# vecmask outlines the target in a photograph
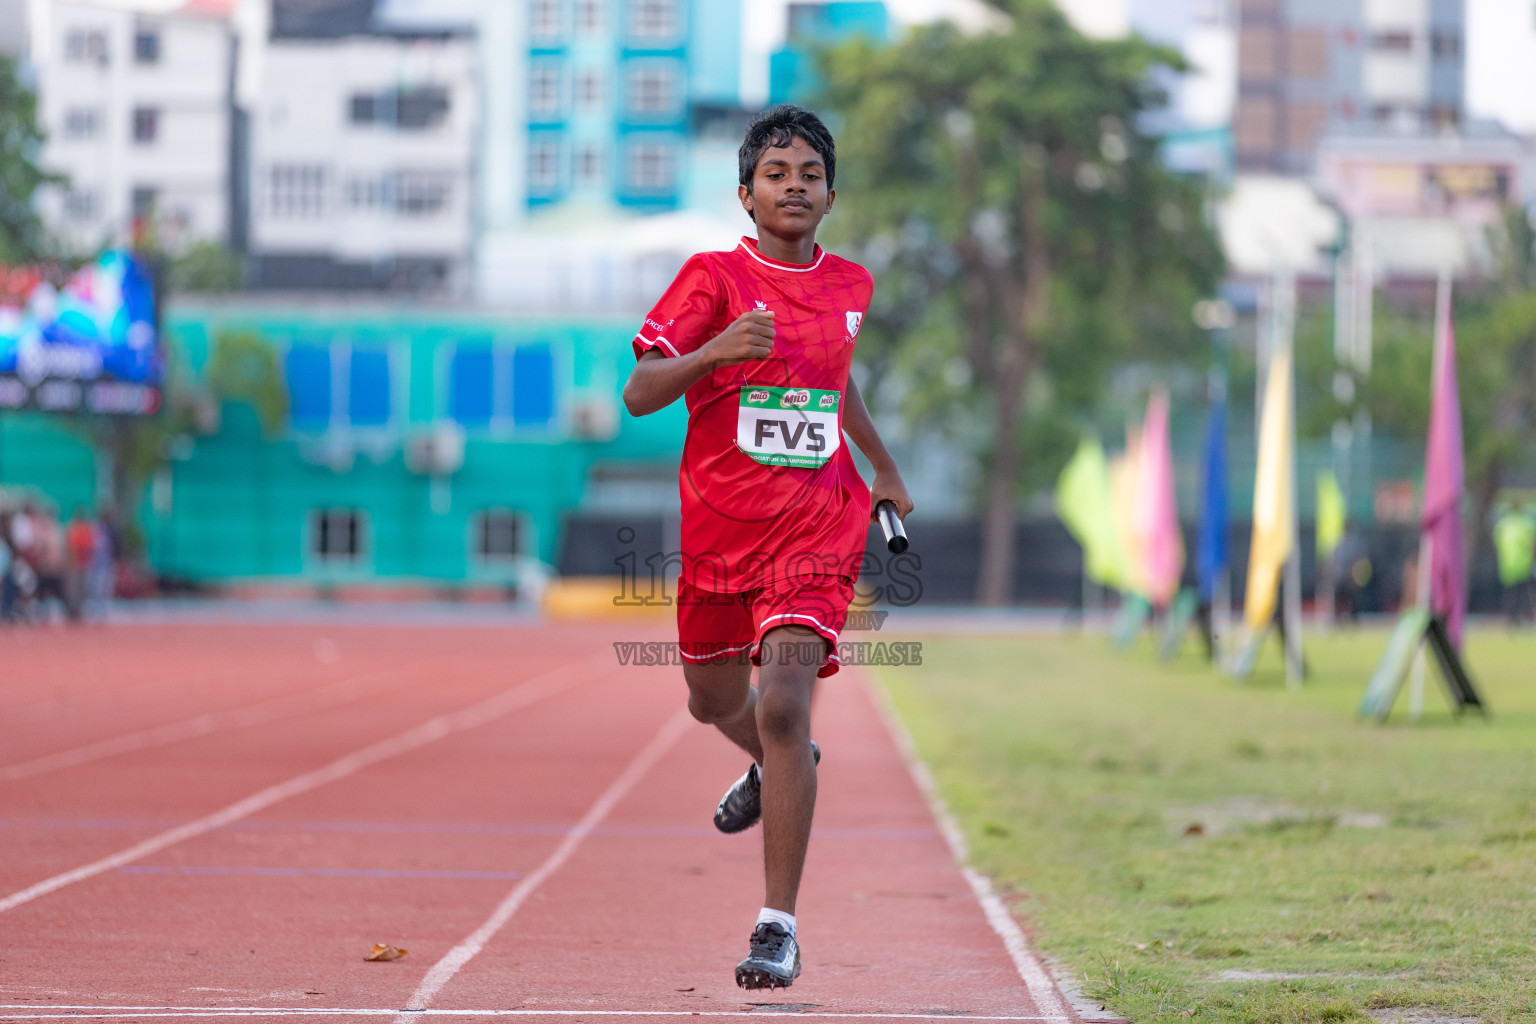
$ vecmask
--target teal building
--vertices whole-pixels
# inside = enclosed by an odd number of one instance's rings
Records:
[[[623,411],[620,394],[632,360],[633,322],[616,319],[544,319],[349,305],[302,307],[238,303],[176,306],[165,322],[173,364],[197,386],[220,331],[249,332],[271,347],[285,382],[290,412],[275,436],[264,431],[255,408],[234,400],[206,412],[197,430],[174,440],[146,492],[139,515],[149,562],[160,574],[216,585],[294,583],[309,587],[513,588],[528,574],[558,564],[568,518],[584,512],[661,514],[676,501],[676,467],[686,423],[682,403],[639,421]],[[96,505],[105,472],[77,421],[10,412],[0,419],[0,487],[36,487],[66,515],[75,507]]]
[[[813,48],[835,45],[861,35],[875,42],[884,42],[890,39],[889,15],[882,0],[831,0],[825,3],[791,3],[788,8],[785,45],[770,56],[769,77],[769,100],[771,104],[804,102],[816,92],[819,86],[814,69]]]
[[[529,8],[527,101],[528,211],[544,210],[572,200],[615,206],[640,213],[670,212],[685,207],[688,165],[698,122],[712,110],[735,109],[740,102],[741,0],[577,0],[531,0]]]

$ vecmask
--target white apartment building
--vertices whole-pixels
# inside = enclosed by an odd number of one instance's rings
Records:
[[[38,78],[40,122],[48,135],[41,163],[66,177],[66,184],[43,189],[38,201],[44,222],[69,245],[83,252],[128,240],[136,224],[152,225],[162,245],[175,252],[198,240],[226,240],[230,226],[232,34],[226,20],[216,13],[197,13],[195,8],[162,14],[153,14],[68,0],[47,0],[31,5],[31,60]]]
[[[452,30],[414,32],[380,27],[371,20],[285,32],[280,10],[262,55],[259,91],[251,122],[250,197],[250,247],[258,287],[285,289],[393,289],[462,292],[468,285],[473,236],[475,151],[477,139],[477,79],[472,35]]]

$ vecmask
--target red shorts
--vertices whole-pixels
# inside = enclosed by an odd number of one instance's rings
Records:
[[[766,633],[783,626],[798,625],[814,630],[828,641],[817,675],[824,678],[838,672],[840,665],[835,648],[854,594],[853,584],[841,576],[807,576],[737,593],[717,593],[700,590],[680,579],[678,597],[679,654],[690,663],[708,663],[747,653],[753,665],[761,665],[761,644]],[[798,650],[789,656],[803,656]]]

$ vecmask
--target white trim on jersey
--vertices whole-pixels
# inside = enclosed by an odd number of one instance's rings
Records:
[[[634,340],[640,341],[645,348],[649,349],[654,347],[658,344],[664,347],[675,357],[680,357],[680,353],[662,336],[658,336],[654,342],[644,337],[643,334],[637,334]]]
[[[820,254],[812,265],[801,267],[786,265],[761,256],[744,237],[737,247],[744,249],[749,256],[761,263],[772,268],[789,272],[803,273],[817,269],[827,254],[826,249],[821,249]]]

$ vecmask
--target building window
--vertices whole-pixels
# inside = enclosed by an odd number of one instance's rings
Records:
[[[268,210],[275,217],[313,218],[321,216],[325,210],[326,169],[322,165],[299,164],[278,164],[270,167],[268,177]]]
[[[375,125],[407,131],[420,131],[438,126],[447,119],[451,106],[450,92],[445,86],[424,86],[403,90],[387,90],[381,93],[356,93],[349,98],[348,120],[357,125]]]
[[[482,345],[461,347],[454,352],[449,371],[449,405],[451,418],[465,428],[484,428],[494,426],[543,429],[552,425],[555,417],[554,356],[547,344],[525,344],[509,350]]]
[[[559,166],[560,147],[557,141],[547,139],[534,141],[530,146],[529,157],[529,188],[534,194],[547,195],[554,192],[558,187],[560,179]]]
[[[156,64],[160,62],[161,48],[161,38],[159,32],[153,29],[141,28],[135,31],[134,42],[134,59],[136,64]]]
[[[674,68],[648,65],[630,69],[627,76],[626,101],[629,113],[641,115],[663,115],[673,113],[677,108],[679,96],[678,75]]]
[[[575,176],[579,183],[589,185],[600,182],[603,176],[603,155],[602,148],[595,144],[586,144],[577,149],[575,161]]]
[[[576,102],[581,108],[588,109],[599,107],[603,101],[603,74],[596,70],[584,70],[576,77]]]
[[[450,108],[450,98],[448,88],[427,86],[398,91],[395,96],[396,113],[395,126],[403,130],[421,130],[434,127],[446,121]]]
[[[395,209],[398,214],[409,216],[423,216],[439,213],[447,207],[452,190],[452,177],[450,173],[444,172],[412,170],[395,172],[394,187]]]
[[[365,514],[362,510],[345,508],[314,509],[310,514],[310,555],[321,563],[345,565],[360,562],[365,549]]]
[[[501,564],[516,560],[523,552],[523,533],[521,517],[508,509],[491,509],[478,513],[472,519],[473,549],[476,560],[486,564]]]
[[[586,34],[596,33],[602,29],[603,23],[604,5],[603,0],[576,0],[575,13],[575,19],[577,31]]]
[[[101,125],[101,113],[96,107],[72,107],[65,112],[63,130],[64,137],[68,139],[87,139],[96,137],[99,133]]]
[[[158,108],[150,107],[139,107],[134,109],[132,117],[132,135],[134,143],[138,145],[151,145],[157,141],[160,118],[160,112]]]
[[[64,193],[63,200],[63,210],[65,217],[72,221],[85,222],[95,220],[97,213],[97,199],[95,191],[71,188]]]
[[[626,184],[631,190],[651,192],[669,191],[674,187],[675,173],[673,146],[662,142],[640,142],[629,145],[625,168]]]
[[[102,29],[70,29],[65,38],[65,59],[70,62],[83,63],[94,63],[104,67],[108,62],[107,33]]]
[[[347,406],[349,423],[353,426],[368,427],[381,427],[389,424],[391,410],[391,380],[389,355],[386,350],[378,349],[354,348],[348,354],[348,383]]]
[[[1372,49],[1378,52],[1391,53],[1410,53],[1413,48],[1413,36],[1411,32],[1402,30],[1391,30],[1373,33],[1371,43]]]
[[[559,37],[561,28],[561,0],[530,0],[530,33],[533,39],[539,41],[548,41]]]
[[[1450,60],[1456,60],[1462,58],[1462,37],[1460,33],[1449,30],[1435,30],[1431,36],[1431,51],[1435,59]]]
[[[130,199],[131,217],[136,220],[142,220],[152,217],[158,204],[159,192],[157,188],[146,186],[138,186],[133,188]]]
[[[679,13],[677,0],[630,0],[630,34],[634,39],[647,41],[670,40],[680,35]]]
[[[550,61],[535,62],[530,72],[529,105],[530,112],[536,115],[551,116],[558,113],[561,105],[560,88],[561,69],[558,63]]]

